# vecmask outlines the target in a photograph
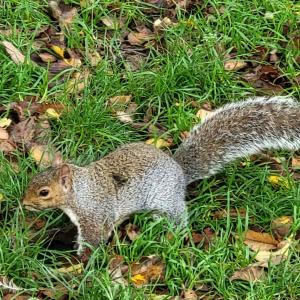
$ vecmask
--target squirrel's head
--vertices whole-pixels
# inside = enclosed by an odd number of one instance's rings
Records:
[[[57,208],[62,206],[65,204],[65,200],[70,191],[72,187],[72,172],[70,167],[66,163],[56,167],[53,167],[43,172],[36,174],[32,179],[27,189],[24,197],[22,202],[26,209],[31,210],[37,211],[46,209],[51,208]]]

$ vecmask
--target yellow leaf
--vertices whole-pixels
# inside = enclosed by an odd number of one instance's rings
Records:
[[[281,176],[275,175],[272,175],[268,176],[268,181],[274,186],[282,187],[288,189],[292,186],[290,184],[288,180],[288,179]]]
[[[4,198],[3,194],[0,193],[0,201],[3,201]]]
[[[56,45],[52,45],[51,48],[60,58],[64,58],[64,53],[66,51],[62,48]]]
[[[5,118],[1,118],[0,121],[0,127],[5,128],[7,127],[11,124],[12,120],[8,118],[4,117]]]
[[[58,269],[57,268],[57,272],[58,272],[62,274],[66,274],[70,273],[81,274],[83,271],[83,264],[81,263],[78,264],[69,266],[70,267],[62,267]]]
[[[41,145],[33,145],[30,150],[29,152],[30,156],[34,159],[37,164],[42,166],[47,167],[51,166],[53,158],[53,153],[50,153],[45,146]]]
[[[56,113],[56,110],[52,108],[48,108],[45,113],[48,118],[53,119],[59,119],[60,115],[57,111]]]
[[[205,121],[204,120],[208,117],[213,114],[213,111],[211,111],[201,108],[196,114],[197,117],[201,119],[201,123]]]
[[[171,143],[173,142],[165,140],[161,138],[155,139],[156,138],[152,138],[148,140],[145,143],[148,145],[153,145],[157,148],[160,149],[169,147],[173,144]]]
[[[133,276],[131,279],[132,282],[137,285],[142,285],[147,281],[144,275],[140,274],[136,274],[138,275]]]

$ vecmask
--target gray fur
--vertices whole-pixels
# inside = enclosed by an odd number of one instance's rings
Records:
[[[33,179],[25,197],[24,204],[28,207],[39,209],[58,207],[65,211],[78,228],[78,243],[86,242],[97,247],[99,242],[107,240],[114,227],[135,212],[148,211],[165,214],[176,224],[187,225],[187,218],[185,201],[185,193],[187,184],[195,180],[211,176],[221,170],[226,164],[244,156],[257,153],[267,148],[284,149],[294,150],[300,148],[300,105],[291,98],[275,97],[268,99],[264,98],[249,99],[243,102],[229,104],[217,110],[201,124],[194,127],[189,138],[179,147],[173,158],[162,151],[151,146],[140,143],[129,144],[121,147],[100,160],[84,167],[79,167],[68,164],[71,171],[72,182],[70,190],[65,194],[57,195],[47,204],[42,205],[35,195],[36,190],[48,183],[55,191],[60,190],[57,186],[59,167],[40,174]],[[82,250],[80,245],[78,253]]]

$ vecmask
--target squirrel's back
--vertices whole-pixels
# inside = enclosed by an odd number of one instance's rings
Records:
[[[300,104],[291,98],[283,97],[273,97],[269,99],[262,97],[236,103],[232,103],[224,106],[218,109],[201,124],[195,126],[191,132],[190,136],[181,145],[174,155],[175,160],[181,165],[186,175],[188,183],[198,179],[208,177],[216,173],[228,163],[238,158],[254,154],[269,148],[295,150],[300,148]]]

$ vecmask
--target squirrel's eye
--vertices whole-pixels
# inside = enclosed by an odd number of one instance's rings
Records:
[[[39,192],[39,196],[44,197],[48,196],[49,192],[49,190],[45,189],[44,189]]]

